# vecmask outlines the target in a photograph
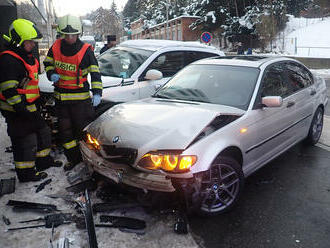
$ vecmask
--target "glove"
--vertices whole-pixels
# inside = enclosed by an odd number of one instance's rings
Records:
[[[56,73],[53,73],[50,77],[50,81],[55,82],[56,82],[60,79],[60,75]]]
[[[95,94],[94,96],[93,94],[92,104],[93,102],[93,107],[97,107],[100,103],[101,101],[101,96],[97,94]]]

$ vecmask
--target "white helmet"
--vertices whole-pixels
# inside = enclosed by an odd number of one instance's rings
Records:
[[[58,32],[62,34],[81,34],[82,32],[82,25],[80,20],[78,17],[70,15],[67,15],[60,18],[59,17],[58,24]]]

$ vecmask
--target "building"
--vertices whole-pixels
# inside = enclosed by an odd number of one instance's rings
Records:
[[[196,28],[195,30],[191,30],[189,26],[200,17],[194,16],[181,16],[167,21],[148,28],[144,27],[144,19],[139,19],[131,23],[131,39],[163,39],[170,40],[189,41],[193,41],[200,40],[201,30],[200,28]]]
[[[52,29],[52,25],[55,21],[55,13],[54,9],[53,0],[40,0],[36,1],[26,0],[0,0],[0,30],[1,36],[4,34],[8,34],[9,25],[17,18],[22,18],[27,19],[35,23],[38,28],[43,35],[42,42],[39,43],[39,50],[41,54],[45,53],[54,41],[56,37],[55,29]],[[5,48],[3,46],[3,41],[1,37],[0,45],[0,50]]]

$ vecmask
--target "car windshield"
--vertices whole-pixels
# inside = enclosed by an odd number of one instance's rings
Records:
[[[244,67],[240,66],[212,65],[189,65],[175,76],[154,95],[154,97],[201,102],[231,106],[245,110],[247,109],[256,84],[257,79],[260,72],[257,68]]]
[[[140,49],[123,47],[119,47],[107,51],[102,54],[98,57],[98,61],[100,70],[102,76],[108,76],[126,78],[130,78],[132,75],[141,65],[153,52],[151,51]]]

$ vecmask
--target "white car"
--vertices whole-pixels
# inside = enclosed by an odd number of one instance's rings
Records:
[[[97,172],[117,182],[147,190],[169,192],[177,190],[183,192],[189,207],[207,215],[222,213],[233,207],[241,194],[245,178],[294,145],[303,140],[310,144],[317,143],[322,131],[324,110],[328,101],[324,79],[315,76],[303,65],[296,60],[280,57],[233,56],[199,60],[184,68],[150,98],[117,105],[110,109],[85,128],[85,134],[81,146],[84,161]]]
[[[215,56],[226,56],[223,52],[213,47],[202,44],[198,42],[188,42],[165,40],[130,40],[122,43],[114,48],[110,49],[104,53],[97,57],[102,77],[103,87],[103,94],[100,109],[107,109],[108,107],[120,102],[125,102],[149,97],[166,82],[177,72],[185,66],[199,59]],[[39,86],[42,94],[48,98],[53,91],[52,83],[48,80],[44,72],[39,78]]]

